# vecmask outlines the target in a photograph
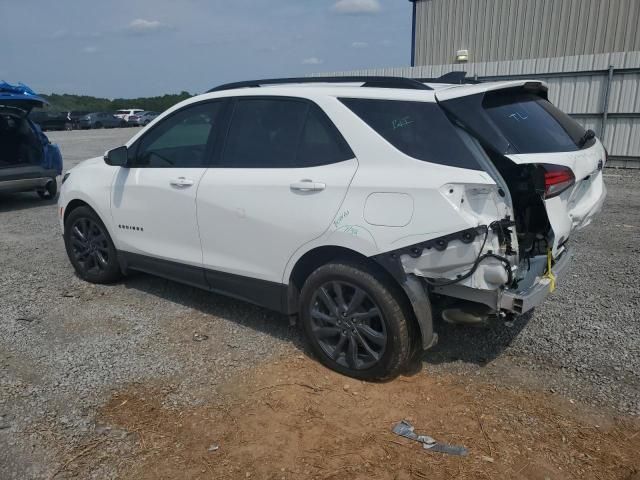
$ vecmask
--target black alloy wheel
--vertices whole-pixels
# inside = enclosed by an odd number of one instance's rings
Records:
[[[310,313],[311,321],[311,331],[320,346],[326,354],[340,365],[355,370],[361,370],[369,368],[376,364],[384,354],[387,341],[387,331],[384,319],[379,307],[363,289],[350,283],[341,281],[331,281],[320,286],[315,292],[312,298]]]
[[[110,259],[109,247],[106,235],[101,226],[89,218],[79,218],[71,227],[71,237],[72,251],[76,260],[87,273],[99,273],[103,271],[108,267]]]
[[[309,275],[300,291],[299,308],[300,320],[311,349],[320,362],[329,368],[345,375],[364,380],[386,380],[396,376],[409,367],[414,347],[414,328],[410,306],[397,285],[386,275],[374,266],[364,261],[344,259],[322,265]]]
[[[110,283],[118,279],[121,275],[120,267],[117,258],[117,252],[105,226],[95,212],[87,207],[78,207],[70,212],[65,222],[64,237],[67,254],[78,275],[83,279],[93,283]]]

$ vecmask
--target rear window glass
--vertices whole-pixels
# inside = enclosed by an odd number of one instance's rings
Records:
[[[343,98],[342,102],[380,135],[396,148],[405,154],[419,160],[450,166],[478,170],[482,169],[463,143],[454,126],[437,104],[433,103],[405,101]]]
[[[579,150],[580,141],[585,132],[584,128],[573,119],[546,100],[534,94],[522,92],[490,92],[485,95],[482,105],[489,117],[518,153],[544,153],[570,151]],[[592,145],[595,140],[585,143],[582,148]]]

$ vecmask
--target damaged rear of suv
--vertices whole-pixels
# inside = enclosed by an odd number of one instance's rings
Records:
[[[374,233],[377,243],[386,252],[372,256],[404,289],[420,327],[422,347],[427,349],[437,341],[430,318],[436,311],[447,323],[482,324],[493,318],[509,318],[529,311],[541,303],[555,288],[570,259],[569,238],[574,231],[588,225],[602,206],[606,195],[602,172],[608,154],[591,130],[586,130],[547,100],[547,86],[543,82],[514,81],[467,85],[434,85],[434,103],[409,102],[385,99],[341,99],[357,116],[404,155],[431,163],[429,170],[404,169],[397,158],[385,157],[388,167],[398,160],[397,169],[390,171],[387,192],[370,194],[388,199],[377,204],[377,212],[368,211],[370,196],[365,203],[364,221],[373,224],[399,227],[403,222],[393,223],[403,212],[383,210],[401,204],[401,196],[406,196],[405,207],[414,209],[410,221],[414,231],[408,235],[394,235],[385,242],[388,231]],[[359,170],[344,204],[349,205],[351,193],[359,188]],[[373,221],[366,216],[387,217],[386,221]],[[439,169],[439,164],[456,169]]]
[[[608,154],[592,131],[583,128],[547,100],[547,87],[543,83],[530,81],[466,86],[441,90],[436,93],[437,101],[452,121],[474,137],[476,145],[475,153],[479,162],[496,183],[499,196],[492,201],[505,210],[505,216],[491,220],[475,231],[482,244],[476,258],[466,272],[456,270],[438,271],[440,279],[427,279],[433,293],[469,301],[443,310],[443,319],[454,322],[477,322],[494,313],[525,313],[543,301],[547,294],[555,290],[556,278],[566,268],[570,255],[568,241],[572,232],[589,224],[602,205],[607,194],[601,173]],[[429,262],[441,266],[449,249],[445,248],[439,258]],[[420,260],[408,261],[419,272]]]

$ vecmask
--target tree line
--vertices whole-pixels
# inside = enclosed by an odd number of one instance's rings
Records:
[[[178,94],[166,94],[162,96],[125,99],[121,98],[113,99],[101,98],[90,96],[67,94],[61,94],[39,95],[49,102],[48,111],[66,112],[73,111],[100,112],[113,112],[120,109],[131,108],[138,108],[151,111],[162,112],[175,104],[192,96],[189,92],[183,91]]]

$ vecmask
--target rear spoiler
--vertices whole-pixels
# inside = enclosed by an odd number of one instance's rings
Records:
[[[435,95],[438,101],[445,101],[472,95],[483,94],[490,91],[512,89],[523,89],[547,99],[548,86],[545,82],[537,80],[514,80],[510,81],[506,81],[479,83],[474,85],[466,84],[458,86],[453,86],[449,88],[444,88],[436,91]]]

